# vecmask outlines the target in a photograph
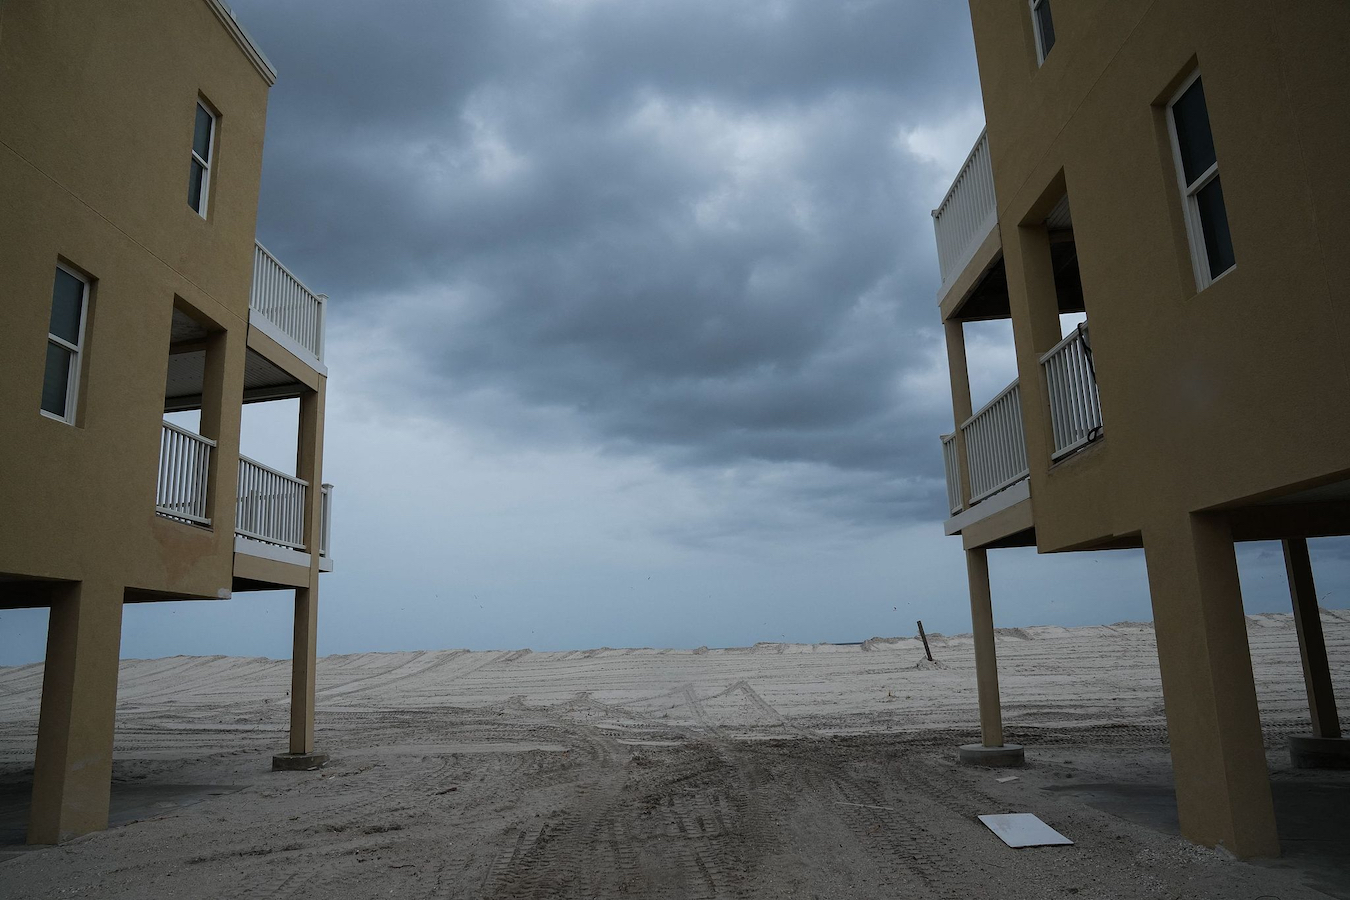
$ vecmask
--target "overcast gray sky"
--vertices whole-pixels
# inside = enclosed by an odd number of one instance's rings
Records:
[[[870,0],[652,0],[458,0],[454,3],[232,0],[236,13],[281,73],[270,100],[258,237],[330,304],[326,480],[335,483],[334,574],[323,577],[320,652],[459,647],[728,646],[762,641],[854,641],[873,636],[970,628],[961,541],[942,536],[944,495],[938,435],[953,424],[935,295],[939,281],[930,214],[983,125],[966,4]],[[1080,624],[1151,618],[1142,554],[1106,553],[1051,557],[1010,549],[991,554],[998,624]],[[135,605],[125,615],[123,656],[207,653],[289,656],[290,595],[253,593],[226,602]],[[244,452],[281,465],[293,463],[294,403],[248,408]],[[1248,611],[1288,610],[1279,545],[1252,545],[1240,553]],[[1010,330],[995,323],[970,336],[977,404],[1014,378]],[[46,612],[0,612],[0,664],[41,659]],[[1324,605],[1350,606],[1350,546],[1319,540],[1312,548]]]

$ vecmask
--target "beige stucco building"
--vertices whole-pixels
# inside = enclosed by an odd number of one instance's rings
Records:
[[[312,755],[315,642],[319,573],[331,569],[327,545],[330,487],[321,483],[326,372],[323,362],[324,304],[254,240],[267,101],[276,73],[220,0],[144,0],[135,4],[74,0],[58,3],[6,0],[0,11],[0,421],[0,608],[49,607],[48,638],[28,840],[45,844],[107,826],[123,603],[223,599],[237,592],[286,588],[296,593],[290,751]],[[267,467],[239,455],[242,404],[298,397],[295,471]],[[199,411],[196,430],[165,423],[165,414]]]
[[[1279,853],[1240,591],[1234,541],[1284,540],[1310,702],[1312,733],[1293,748],[1298,763],[1332,763],[1345,758],[1317,611],[1306,538],[1350,533],[1350,289],[1338,273],[1350,247],[1350,185],[1345,162],[1350,139],[1350,5],[1333,0],[1272,6],[1252,0],[970,0],[987,127],[934,216],[943,282],[938,297],[947,340],[956,428],[943,439],[951,516],[945,528],[965,546],[977,645],[983,745],[967,749],[967,759],[1008,760],[1000,720],[986,551],[995,547],[1034,546],[1041,552],[1144,548],[1182,828],[1188,838],[1247,856]],[[980,410],[972,410],[964,322],[1010,318],[1019,378]]]

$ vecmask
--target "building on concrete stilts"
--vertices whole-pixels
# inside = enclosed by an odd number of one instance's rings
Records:
[[[329,547],[332,489],[322,481],[325,393],[324,296],[311,291],[255,239],[264,127],[274,69],[221,0],[143,0],[135,4],[71,1],[0,4],[0,415],[0,608],[45,607],[50,611],[28,840],[55,843],[107,826],[123,607],[127,603],[225,599],[248,591],[286,589],[295,591],[294,656],[289,765],[314,765],[314,681],[319,575],[332,569]],[[244,404],[298,399],[295,467],[264,465],[239,453]]]
[[[1005,745],[998,698],[988,550],[1022,546],[1048,552],[1144,549],[1183,835],[1246,857],[1279,854],[1278,840],[1238,577],[1235,541],[1283,540],[1313,728],[1290,747],[1295,764],[1344,765],[1350,749],[1339,728],[1306,539],[1350,533],[1350,288],[1338,264],[1350,242],[1350,180],[1344,162],[1350,139],[1350,6],[1328,0],[1283,7],[1276,17],[1265,3],[1210,0],[1092,2],[969,0],[987,125],[933,216],[942,278],[938,301],[946,336],[955,428],[941,439],[951,512],[945,531],[961,538],[967,557],[979,684],[981,743],[961,751],[969,762],[1016,763],[1021,749]],[[972,409],[965,324],[1010,319],[1019,377],[980,409]]]

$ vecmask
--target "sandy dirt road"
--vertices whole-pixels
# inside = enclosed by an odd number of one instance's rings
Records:
[[[136,822],[48,849],[13,854],[0,863],[0,897],[542,898],[547,897],[759,898],[1022,897],[1345,897],[1327,871],[1292,861],[1250,866],[1089,804],[1076,788],[1108,782],[1154,787],[1167,779],[1166,735],[1151,628],[1123,623],[1109,628],[1018,630],[999,635],[1009,738],[1028,744],[1030,765],[1005,784],[1002,773],[956,767],[952,748],[974,738],[974,682],[969,637],[936,638],[936,667],[913,640],[873,640],[864,645],[772,645],[713,651],[602,650],[556,653],[448,651],[327,657],[320,666],[319,742],[335,759],[320,773],[271,773],[269,755],[284,746],[286,662],[227,658],[176,658],[123,663],[115,757],[116,790],[155,797]],[[1288,617],[1261,616],[1248,622],[1275,782],[1350,801],[1350,779],[1327,776],[1313,783],[1287,768],[1283,739],[1307,724],[1294,631]],[[13,805],[30,777],[41,667],[0,668],[0,789]],[[1077,842],[1074,847],[1008,851],[975,818],[988,812],[1033,812]],[[1324,617],[1338,694],[1350,698],[1350,612],[1329,610]]]

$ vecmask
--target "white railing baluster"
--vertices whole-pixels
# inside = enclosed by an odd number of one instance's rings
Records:
[[[304,520],[308,483],[242,456],[239,469],[236,532],[244,537],[297,550],[305,550]]]
[[[949,508],[952,514],[960,512],[962,508],[961,490],[959,470],[959,462],[955,438],[957,434],[953,433],[941,436],[946,483]]]
[[[210,519],[206,516],[210,453],[216,442],[165,421],[161,424],[160,461],[156,487],[156,512],[170,518],[203,525],[210,525]]]
[[[987,134],[982,132],[942,201],[932,212],[941,274],[944,286],[957,275],[997,222],[996,200]]]
[[[332,505],[333,484],[321,484],[321,516],[320,539],[320,556],[325,557],[330,557]]]
[[[324,350],[323,329],[327,296],[313,293],[268,251],[259,243],[255,242],[253,286],[250,298],[250,308],[264,317],[317,359],[322,361]]]
[[[1082,325],[1040,358],[1045,376],[1055,444],[1051,460],[1059,459],[1097,439],[1104,430],[1099,395],[1092,362],[1087,325]]]
[[[977,502],[1023,479],[1029,474],[1021,413],[1019,381],[1015,380],[960,427],[965,439],[970,479],[971,503]],[[949,497],[954,513],[960,510],[959,485],[954,493],[949,475]],[[944,437],[944,453],[948,443],[947,437],[953,438],[951,456],[955,456],[954,435]],[[956,465],[950,463],[949,473]]]

